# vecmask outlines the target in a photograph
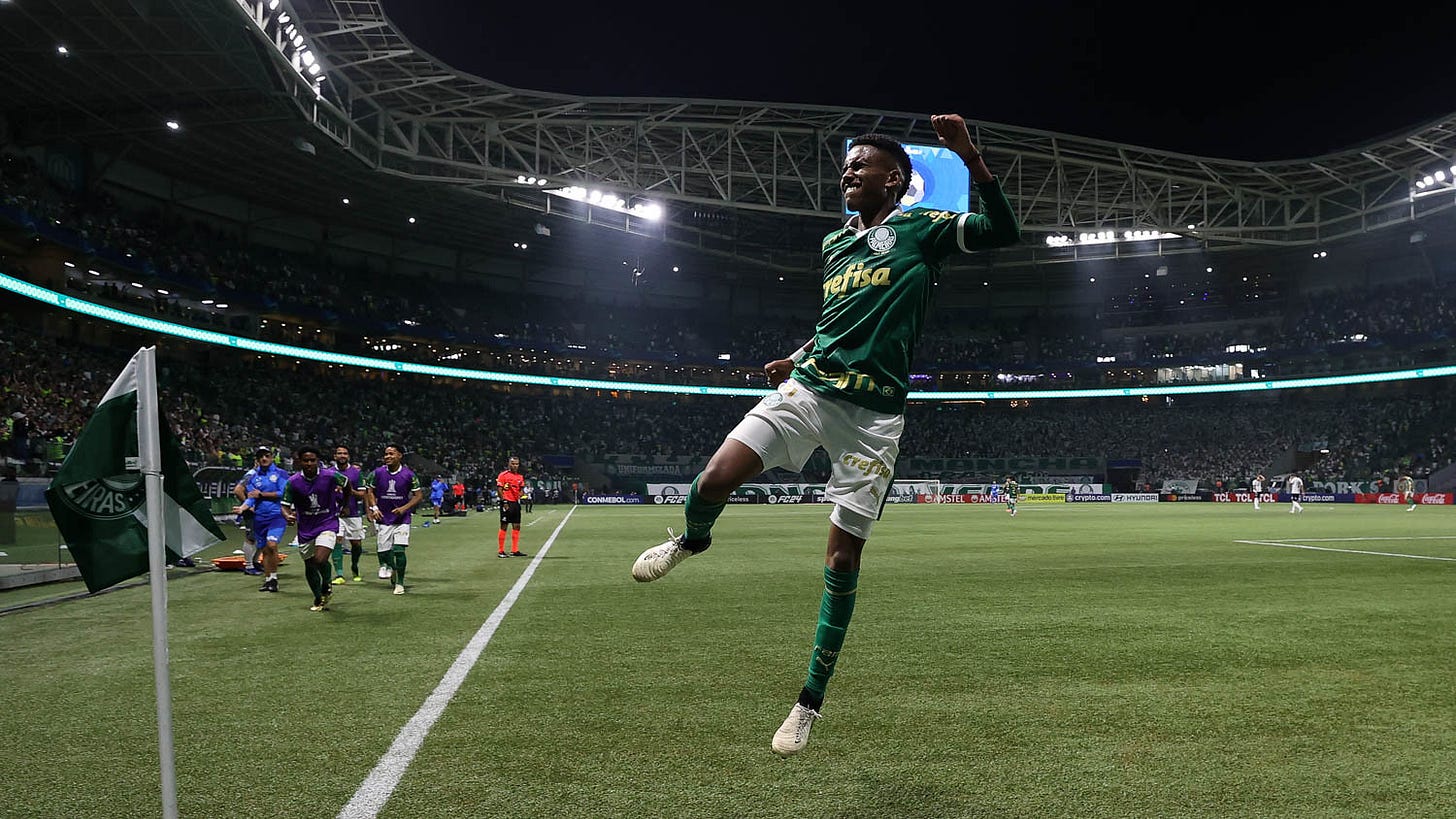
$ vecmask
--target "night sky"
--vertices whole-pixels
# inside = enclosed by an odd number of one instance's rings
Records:
[[[969,118],[1214,157],[1259,160],[1306,157],[1362,144],[1456,112],[1456,66],[1440,4],[1330,5],[1308,13],[1272,3],[1169,2],[1160,6],[1109,2],[886,3],[876,6],[821,2],[733,3],[710,2],[502,3],[456,0],[385,0],[386,10],[402,31],[421,48],[457,68],[517,88],[591,95],[710,98],[826,105],[924,113],[952,110]]]

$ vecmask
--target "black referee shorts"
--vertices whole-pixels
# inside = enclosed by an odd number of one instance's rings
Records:
[[[502,525],[507,524],[514,524],[519,525],[521,521],[521,506],[519,501],[510,501],[502,500],[500,503],[500,521]]]

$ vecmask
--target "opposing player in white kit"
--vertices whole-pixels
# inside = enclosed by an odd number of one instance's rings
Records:
[[[903,426],[910,363],[943,262],[955,254],[1016,244],[1021,234],[1013,210],[958,115],[936,115],[930,121],[942,143],[962,158],[976,183],[984,213],[961,213],[919,208],[901,211],[899,204],[912,178],[912,165],[904,148],[892,137],[871,134],[852,139],[840,179],[847,208],[859,214],[823,239],[822,311],[812,340],[791,356],[764,366],[774,392],[757,404],[730,433],[691,486],[685,506],[686,532],[645,551],[632,566],[632,576],[641,583],[658,579],[688,557],[705,551],[711,543],[711,529],[733,490],[764,470],[782,466],[798,472],[817,448],[824,447],[833,466],[825,495],[833,504],[824,569],[825,586],[807,679],[796,704],[772,739],[772,751],[786,757],[805,749],[853,612],[862,550],[890,489]]]
[[[1290,475],[1287,481],[1287,491],[1290,497],[1291,503],[1290,514],[1302,513],[1303,508],[1300,502],[1303,492],[1304,484],[1301,478],[1296,475]]]
[[[1260,507],[1260,496],[1263,491],[1264,486],[1265,476],[1261,473],[1256,475],[1252,482],[1252,489],[1254,510],[1258,511]]]

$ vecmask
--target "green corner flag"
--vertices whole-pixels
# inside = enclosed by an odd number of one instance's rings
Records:
[[[139,443],[138,409],[140,400],[157,401],[156,396],[138,395],[138,359],[145,351],[139,351],[108,390],[45,493],[48,506],[90,592],[96,592],[149,570],[148,525]],[[224,539],[186,463],[174,434],[159,411],[163,490],[163,525],[168,561],[175,562]]]

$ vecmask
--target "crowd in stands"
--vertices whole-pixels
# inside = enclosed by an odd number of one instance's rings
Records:
[[[288,451],[303,444],[352,446],[361,462],[372,463],[387,443],[397,442],[452,475],[464,476],[472,486],[495,474],[512,454],[520,457],[532,477],[566,476],[572,471],[547,456],[567,455],[586,462],[608,453],[702,457],[710,454],[754,399],[567,391],[552,393],[445,379],[391,375],[269,358],[204,351],[205,361],[164,358],[159,362],[165,412],[193,464],[239,465],[259,442]],[[1456,418],[1450,387],[1438,384],[1414,393],[1367,394],[1357,399],[1315,390],[1272,403],[1203,396],[1143,402],[1132,399],[1042,401],[1031,407],[973,404],[916,403],[909,406],[900,459],[1047,455],[1139,460],[1139,481],[1158,485],[1168,477],[1239,486],[1287,451],[1314,453],[1305,480],[1373,480],[1406,471],[1420,479],[1453,462],[1449,433]],[[3,451],[15,462],[53,463],[76,436],[133,348],[99,348],[9,331],[0,337],[0,352],[11,365],[0,376],[0,399],[8,421]],[[828,462],[819,457],[804,472],[811,481],[827,478]],[[1000,476],[937,474],[922,477],[974,480]],[[6,315],[0,322],[13,329],[16,320]]]
[[[178,321],[298,343],[275,319],[282,315],[321,324],[331,350],[539,375],[763,387],[762,363],[788,355],[812,333],[813,316],[747,323],[728,316],[592,303],[558,294],[510,295],[474,288],[443,288],[428,280],[333,264],[324,253],[293,253],[244,242],[242,237],[160,208],[125,208],[102,188],[71,192],[54,184],[26,157],[0,153],[0,223],[79,253],[67,283],[79,294]],[[651,455],[707,454],[742,412],[744,400],[503,392],[492,386],[319,369],[325,365],[210,356],[205,371],[176,362],[165,380],[168,412],[196,463],[228,463],[260,441],[288,445],[345,441],[373,452],[395,437],[454,472],[489,474],[506,455],[619,451]],[[1222,294],[1176,314],[1179,321],[1220,320],[1219,330],[1141,333],[1138,324],[1167,318],[1172,308],[1134,299],[1076,320],[1042,313],[993,320],[984,310],[932,310],[911,367],[916,373],[986,372],[982,380],[917,380],[918,389],[1020,386],[1019,374],[1066,369],[1059,380],[1027,382],[1025,386],[1094,386],[1111,382],[1095,360],[1115,358],[1117,367],[1301,359],[1307,370],[1428,363],[1432,347],[1450,348],[1456,300],[1436,292],[1378,286],[1234,304]],[[1152,407],[1090,402],[1044,402],[1031,411],[984,411],[972,405],[913,404],[903,453],[936,456],[1059,453],[1142,459],[1145,480],[1179,476],[1233,481],[1266,467],[1270,454],[1322,441],[1310,478],[1365,479],[1394,469],[1426,475],[1450,461],[1449,417],[1431,401],[1381,402],[1252,410],[1236,402],[1181,400]],[[0,372],[5,414],[4,453],[17,461],[50,462],[76,434],[125,357],[113,352],[8,332],[0,338],[0,351],[13,365]],[[320,378],[339,399],[318,410]],[[400,342],[382,353],[376,346],[382,334]],[[1140,383],[1147,376],[1134,370],[1124,383]]]
[[[813,316],[767,323],[734,321],[731,316],[595,304],[557,294],[507,295],[473,287],[443,287],[433,280],[336,264],[324,253],[293,253],[244,242],[241,237],[160,208],[125,209],[102,188],[68,192],[48,182],[31,159],[0,153],[0,219],[88,255],[72,273],[71,285],[81,293],[192,323],[267,336],[257,315],[289,316],[338,328],[341,337],[388,334],[431,341],[476,345],[484,357],[531,351],[560,355],[715,367],[730,371],[742,365],[757,366],[798,348],[812,331]],[[1368,289],[1269,299],[1259,303],[1232,303],[1217,289],[1203,294],[1212,300],[1165,315],[1136,300],[1114,300],[1092,316],[1033,315],[994,320],[975,310],[932,310],[911,369],[916,372],[1052,369],[1074,371],[1066,386],[1094,386],[1102,381],[1096,359],[1115,357],[1121,367],[1217,363],[1258,357],[1283,359],[1282,375],[1321,371],[1331,355],[1381,351],[1380,366],[1422,362],[1414,354],[1389,356],[1431,342],[1447,342],[1456,300],[1409,289],[1375,286]],[[1205,319],[1225,322],[1217,332],[1143,334],[1127,317],[1137,314],[1178,326]],[[601,365],[575,364],[579,376],[606,377]],[[1256,352],[1229,352],[1229,346],[1243,343]],[[84,270],[102,267],[105,277],[92,277]],[[229,303],[227,312],[200,302]],[[139,278],[145,286],[140,292],[128,283]]]

